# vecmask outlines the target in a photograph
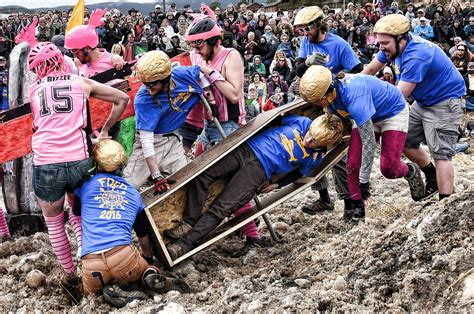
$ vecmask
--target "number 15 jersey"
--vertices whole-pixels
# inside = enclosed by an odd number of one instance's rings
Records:
[[[33,161],[35,165],[41,165],[76,161],[83,160],[89,157],[89,143],[86,130],[90,123],[88,121],[88,106],[87,99],[82,88],[79,76],[72,74],[64,74],[60,73],[47,76],[33,83],[30,90],[30,103],[33,119],[33,128],[34,132],[32,139]]]

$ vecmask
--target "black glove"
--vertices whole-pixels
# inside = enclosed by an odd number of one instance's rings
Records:
[[[172,184],[176,183],[176,180],[162,177],[157,177],[159,178],[152,180],[154,181],[155,193],[154,192],[155,195],[164,193],[170,189],[169,185]]]
[[[360,183],[361,193],[362,198],[363,200],[367,200],[371,195],[370,190],[370,182],[366,182],[368,183]]]
[[[324,65],[327,61],[327,57],[324,53],[314,52],[314,53],[306,58],[305,62],[306,66],[317,65]]]

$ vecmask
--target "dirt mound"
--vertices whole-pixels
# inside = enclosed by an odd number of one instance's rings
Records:
[[[335,211],[311,216],[303,213],[299,207],[309,200],[317,198],[317,194],[309,190],[286,202],[271,212],[269,216],[282,240],[265,248],[251,249],[246,256],[235,258],[228,257],[229,247],[241,245],[241,240],[236,236],[224,240],[176,267],[174,271],[188,282],[194,291],[189,295],[172,291],[164,295],[150,294],[150,300],[130,303],[124,310],[131,311],[207,311],[211,312],[258,311],[345,310],[368,311],[441,311],[446,312],[471,310],[474,303],[473,245],[474,191],[474,164],[471,156],[460,155],[455,157],[457,194],[440,202],[429,201],[415,203],[410,200],[406,180],[384,180],[378,171],[372,176],[373,188],[373,203],[368,209],[366,222],[355,226],[341,222],[342,203],[338,202]],[[46,234],[39,233],[29,237],[19,237],[0,243],[0,311],[32,311],[36,309],[71,311],[107,311],[114,310],[99,295],[80,299],[80,280],[62,275],[53,254]],[[29,288],[26,278],[34,270],[33,274],[47,275],[37,288]],[[262,234],[268,234],[264,223],[258,226]],[[75,245],[72,230],[67,228],[74,249]]]

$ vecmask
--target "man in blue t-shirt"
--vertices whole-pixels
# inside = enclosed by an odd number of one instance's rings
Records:
[[[284,186],[304,175],[309,175],[322,159],[316,149],[332,145],[341,140],[343,128],[341,120],[335,115],[330,114],[321,116],[312,121],[306,117],[289,115],[282,118],[281,126],[269,129],[251,138],[244,144],[234,150],[189,183],[188,190],[187,204],[183,212],[183,223],[189,225],[189,231],[176,242],[167,246],[169,254],[174,259],[184,254],[190,250],[211,231],[220,224],[223,219],[231,215],[238,209],[251,200],[262,184],[274,175],[286,175],[271,187],[275,188]],[[227,183],[224,189],[214,200],[206,213],[201,212],[208,195],[211,184],[224,177]],[[265,189],[261,192],[267,192],[272,189]]]
[[[453,193],[454,170],[451,160],[455,153],[455,146],[458,138],[460,125],[463,114],[462,108],[466,91],[464,80],[451,61],[441,49],[436,45],[419,37],[409,33],[409,23],[405,16],[389,15],[379,20],[374,28],[380,47],[380,51],[363,73],[374,74],[384,67],[387,62],[392,62],[398,81],[398,88],[407,99],[411,95],[416,101],[411,108],[409,118],[409,128],[404,152],[407,157],[419,165],[426,177],[425,194],[423,198],[429,197],[439,191],[439,199],[447,197]],[[428,146],[435,165],[431,164],[430,157],[420,146],[420,142],[425,142]]]
[[[323,11],[317,6],[306,7],[299,11],[295,19],[294,26],[303,36],[296,64],[296,72],[299,77],[303,76],[310,65],[323,65],[329,68],[332,73],[336,74],[342,71],[353,73],[358,73],[363,70],[363,66],[359,59],[348,43],[339,36],[329,33]],[[321,180],[312,186],[312,190],[318,190],[321,198],[314,202],[305,205],[300,209],[309,214],[314,214],[321,211],[334,209],[334,204],[331,200],[328,191],[328,181],[326,177]],[[352,208],[346,182],[346,157],[339,162],[332,169],[336,190],[340,199],[344,200],[344,209],[349,212]]]
[[[203,91],[199,84],[200,66],[184,67],[179,66],[172,69],[170,59],[163,51],[149,51],[137,63],[137,76],[143,83],[136,95],[134,101],[136,120],[136,128],[139,135],[134,145],[132,154],[123,174],[125,179],[138,188],[151,176],[157,193],[162,193],[170,188],[168,180],[164,177],[173,174],[188,163],[177,129],[183,124],[187,116],[193,107],[198,104]]]
[[[177,290],[185,291],[190,289],[186,284],[176,278],[167,278],[161,275],[156,267],[149,265],[153,260],[150,241],[147,228],[148,224],[141,197],[136,189],[124,179],[118,175],[126,161],[125,150],[119,143],[110,139],[106,139],[100,142],[95,146],[92,154],[97,167],[97,173],[75,190],[74,213],[82,215],[82,264],[83,268],[82,277],[84,293],[88,294],[102,291],[105,299],[117,307],[121,307],[135,299],[146,299],[147,295],[139,291],[129,292],[124,291],[115,285],[108,285],[113,280],[128,282],[133,282],[141,280],[144,285],[156,291]],[[143,252],[142,257],[138,250],[132,243],[132,227],[136,233]]]

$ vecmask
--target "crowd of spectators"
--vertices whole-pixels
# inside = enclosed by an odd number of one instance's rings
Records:
[[[298,9],[271,13],[248,11],[246,3],[240,3],[236,8],[232,3],[223,8],[217,7],[213,9],[223,30],[222,38],[223,46],[236,48],[244,58],[246,83],[247,103],[270,108],[293,100],[298,94],[299,80],[296,76],[294,63],[297,58],[302,35],[292,25]],[[412,32],[440,46],[451,59],[465,79],[468,87],[473,87],[474,75],[474,23],[474,13],[469,0],[462,4],[454,0],[447,6],[440,5],[437,0],[431,0],[431,4],[426,6],[409,3],[401,7],[398,2],[386,3],[380,0],[375,3],[348,3],[346,8],[333,9],[327,6],[323,7],[329,31],[345,39],[360,59],[363,64],[368,64],[378,49],[377,40],[373,30],[374,24],[383,16],[389,14],[403,14],[410,20]],[[100,47],[110,52],[121,55],[126,61],[132,60],[138,53],[156,49],[163,50],[172,57],[191,48],[185,40],[185,32],[191,20],[193,11],[188,4],[178,11],[174,2],[166,13],[159,4],[150,12],[139,12],[134,9],[124,12],[114,9],[104,14],[104,26],[96,28],[100,38]],[[0,21],[0,92],[6,84],[5,61],[14,46],[14,38],[24,27],[30,23],[34,15],[17,12]],[[38,12],[39,23],[36,32],[38,41],[50,41],[54,35],[64,35],[71,12],[49,10],[45,12]],[[382,79],[395,84],[394,70],[389,66],[378,75]],[[90,12],[86,7],[85,14],[85,24],[88,20]]]

